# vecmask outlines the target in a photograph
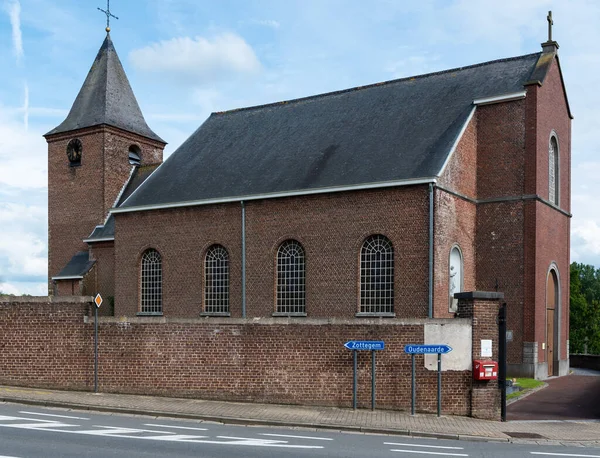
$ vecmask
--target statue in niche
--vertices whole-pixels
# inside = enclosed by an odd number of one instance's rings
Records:
[[[449,278],[449,312],[457,312],[458,300],[454,298],[454,294],[462,290],[462,260],[459,248],[455,247],[451,251],[450,255]]]

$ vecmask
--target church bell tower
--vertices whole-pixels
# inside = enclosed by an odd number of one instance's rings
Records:
[[[166,143],[149,128],[143,116],[113,44],[108,25],[106,37],[78,94],[66,119],[58,126],[45,135],[48,145],[48,271],[51,294],[56,291],[56,281],[70,281],[73,286],[83,278],[94,261],[87,258],[88,244],[84,242],[97,227],[105,223],[112,207],[136,168],[161,164]],[[82,294],[73,287],[71,294]]]

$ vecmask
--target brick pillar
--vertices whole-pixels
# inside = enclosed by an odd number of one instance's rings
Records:
[[[497,320],[500,302],[504,297],[503,293],[476,291],[457,293],[453,296],[458,300],[458,316],[472,319],[472,359],[498,361],[498,325]],[[478,381],[471,379],[471,417],[494,420],[500,420],[500,393],[497,380],[485,381]],[[492,357],[481,357],[481,343],[483,339],[492,340]]]

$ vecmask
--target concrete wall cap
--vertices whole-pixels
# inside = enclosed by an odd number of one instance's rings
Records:
[[[0,295],[0,303],[18,303],[22,304],[45,303],[93,303],[93,297],[89,296],[18,296]]]
[[[504,293],[500,292],[473,291],[471,292],[460,292],[454,294],[454,298],[458,299],[469,300],[499,300],[504,299]]]

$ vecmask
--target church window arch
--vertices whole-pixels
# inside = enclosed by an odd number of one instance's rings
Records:
[[[163,278],[162,265],[162,259],[160,254],[157,250],[150,248],[143,253],[141,260],[141,312],[151,314],[162,314],[163,309],[162,296],[162,282]]]
[[[556,135],[553,133],[550,138],[549,145],[549,201],[553,204],[559,206],[559,190],[560,186],[559,179],[559,148]]]
[[[133,144],[129,147],[128,152],[128,159],[130,164],[136,166],[140,166],[141,162],[141,150],[139,146],[134,144]]]
[[[295,240],[285,240],[279,247],[277,252],[276,305],[276,313],[281,314],[306,314],[306,301],[305,286],[306,278],[305,269],[306,265],[305,260],[305,251],[301,244]]]
[[[204,313],[227,314],[230,312],[229,307],[229,255],[226,249],[222,245],[215,244],[208,248],[205,256],[204,265],[205,282],[204,295]]]
[[[394,251],[393,246],[389,239],[382,235],[372,235],[365,240],[361,248],[360,259],[360,313],[366,313],[381,314],[394,313]]]
[[[458,301],[454,298],[454,294],[462,291],[464,282],[463,256],[459,246],[455,245],[450,249],[449,260],[449,312],[457,312]]]

